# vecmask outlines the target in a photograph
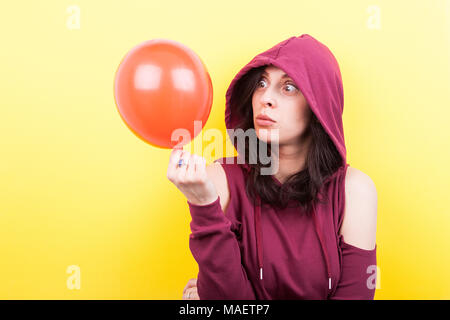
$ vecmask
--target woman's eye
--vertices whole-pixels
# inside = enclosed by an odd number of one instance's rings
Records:
[[[257,86],[260,87],[261,87],[260,84],[265,81],[263,80],[259,80]]]
[[[286,87],[290,87],[293,89],[291,90],[289,91],[292,92],[296,90],[297,89],[294,85],[290,84],[287,84]]]

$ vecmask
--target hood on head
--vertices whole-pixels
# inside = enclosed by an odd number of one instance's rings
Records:
[[[266,65],[273,65],[281,69],[292,78],[302,93],[311,109],[335,145],[343,160],[342,166],[346,164],[346,152],[342,119],[344,101],[342,79],[338,63],[331,51],[323,44],[308,34],[302,34],[300,37],[293,36],[277,44],[271,48],[257,55],[238,72],[231,82],[226,92],[226,99],[225,120],[227,129],[236,129],[241,117],[236,110],[232,110],[231,101],[237,84],[246,73],[254,68]]]

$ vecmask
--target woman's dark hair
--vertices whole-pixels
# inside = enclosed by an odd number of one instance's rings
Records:
[[[259,154],[259,151],[250,150],[248,139],[245,139],[245,150],[238,150],[239,154],[245,154],[245,163],[247,167],[246,192],[250,198],[254,198],[256,192],[259,196],[262,203],[267,203],[278,208],[285,208],[291,200],[297,200],[308,216],[311,212],[312,201],[321,200],[318,196],[325,180],[339,169],[342,163],[342,158],[334,144],[313,112],[310,123],[304,135],[311,134],[311,141],[306,158],[305,169],[291,176],[280,186],[274,181],[270,175],[260,175],[261,168],[269,166],[261,163],[259,157],[256,157],[256,163],[249,162],[250,151],[254,154]],[[264,65],[252,69],[239,79],[235,85],[230,101],[231,107],[237,118],[242,119],[234,129],[241,128],[245,131],[254,127],[253,118],[252,97],[262,73],[268,65]],[[271,154],[270,145],[258,140],[257,146],[264,144],[270,156]]]

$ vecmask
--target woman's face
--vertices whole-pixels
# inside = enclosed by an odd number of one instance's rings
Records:
[[[273,142],[277,142],[280,146],[283,144],[298,144],[307,128],[312,114],[311,110],[306,100],[293,80],[281,69],[271,65],[267,67],[259,80],[256,88],[253,94],[252,101],[254,127],[258,138],[268,143]],[[275,121],[272,123],[264,123],[259,121],[257,117],[263,115],[267,116]],[[271,133],[274,134],[271,138]]]

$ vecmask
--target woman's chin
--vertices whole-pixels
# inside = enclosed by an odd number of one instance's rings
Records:
[[[279,139],[278,129],[272,129],[260,128],[258,129],[257,130],[257,135],[258,139],[268,144],[271,143],[278,143]]]

